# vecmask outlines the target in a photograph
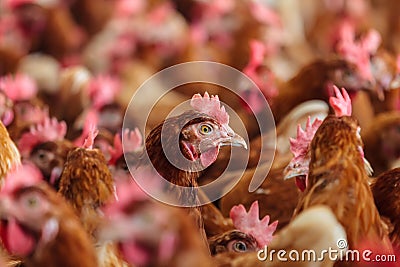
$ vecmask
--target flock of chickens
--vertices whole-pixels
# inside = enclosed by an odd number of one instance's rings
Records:
[[[342,0],[338,1],[296,0],[263,1],[245,0],[0,0],[0,237],[1,241],[0,266],[102,266],[297,266],[301,267],[358,266],[400,266],[400,83],[400,1]],[[219,85],[196,82],[179,86],[162,97],[147,118],[140,114],[126,112],[129,101],[139,86],[153,74],[176,63],[205,60],[223,63],[243,71],[260,89],[242,87],[236,94]],[[339,249],[343,256],[304,260],[273,257],[268,251],[296,251],[313,250],[317,256],[330,249]],[[224,174],[221,192],[229,191],[220,199],[211,203],[199,186],[208,184],[221,176],[230,161],[234,167]],[[192,203],[184,208],[158,202],[143,191],[142,186],[180,203]],[[276,127],[259,128],[256,114],[271,108]],[[189,99],[191,108],[178,115],[166,118],[174,107]],[[257,170],[265,173],[262,184],[253,192],[248,188]],[[245,127],[246,133],[237,130],[226,107],[236,112]],[[369,258],[349,259],[345,252],[370,250]],[[153,85],[147,96],[164,94],[162,86]],[[138,125],[145,125],[144,133],[137,129]],[[203,69],[205,75],[217,75]],[[177,191],[173,184],[186,189]],[[142,103],[135,103],[140,111]]]

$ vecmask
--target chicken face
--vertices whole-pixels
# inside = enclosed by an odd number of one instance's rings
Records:
[[[39,168],[43,175],[46,181],[50,183],[57,191],[59,188],[59,179],[61,175],[68,153],[72,149],[72,145],[67,142],[44,142],[46,143],[40,144],[33,149],[30,155],[29,159]]]
[[[226,232],[216,236],[212,237],[208,240],[210,248],[211,254],[213,255],[221,253],[230,252],[243,253],[247,252],[256,251],[258,246],[256,239],[252,236],[242,232],[238,230],[233,230]]]
[[[2,195],[0,198],[0,213],[1,217],[0,226],[0,237],[5,247],[9,253],[20,256],[29,256],[40,242],[47,242],[53,239],[58,234],[58,220],[51,216],[52,209],[54,208],[51,204],[44,191],[39,187],[25,187],[18,190],[9,195]]]
[[[220,124],[212,119],[205,119],[198,122],[196,119],[190,122],[182,129],[181,134],[180,144],[184,154],[189,160],[195,161],[199,159],[203,167],[207,167],[213,163],[217,158],[220,147],[225,145],[240,146],[247,149],[247,145],[244,139],[233,131],[229,126]]]

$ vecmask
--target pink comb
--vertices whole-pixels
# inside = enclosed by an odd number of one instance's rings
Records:
[[[262,64],[263,63],[266,50],[265,46],[262,42],[252,39],[254,40],[250,40],[250,59],[248,64],[246,68],[255,68]]]
[[[264,43],[256,40],[250,40],[250,59],[248,65],[242,70],[248,77],[254,81],[254,82],[259,88],[267,99],[270,99],[274,97],[279,93],[274,83],[275,81],[275,77],[273,73],[266,67],[260,71],[256,71],[260,67],[262,67],[265,55],[267,53],[267,49]],[[255,103],[251,106],[259,106],[259,104]]]
[[[124,140],[125,146],[125,152],[133,152],[137,150],[141,147],[142,141],[142,136],[138,128],[135,128],[134,132],[128,129],[124,129],[123,133],[122,141],[121,139],[120,134],[116,134],[114,137],[114,142],[112,148],[110,145],[109,150],[109,152],[111,156],[111,158],[109,162],[111,164],[115,164],[116,160],[120,158],[123,154],[123,149],[122,142],[123,139]]]
[[[100,108],[105,105],[113,102],[117,93],[119,92],[121,87],[119,81],[115,78],[108,75],[100,75],[91,79],[88,85],[88,92],[91,99],[95,108]]]
[[[0,192],[0,194],[11,194],[17,190],[24,187],[34,186],[35,185],[43,180],[43,177],[41,173],[37,168],[37,167],[31,164],[24,163],[23,165],[15,166],[6,176],[4,185]]]
[[[18,143],[18,147],[20,151],[23,156],[28,156],[33,148],[38,144],[42,142],[61,140],[64,138],[67,130],[67,126],[64,121],[58,122],[56,118],[50,119],[48,116],[43,122],[31,127],[29,132],[23,134]]]
[[[400,55],[397,55],[396,62],[396,74],[399,74],[400,72]]]
[[[200,94],[195,94],[192,98],[190,104],[192,108],[199,112],[204,113],[211,117],[213,117],[221,124],[228,124],[229,122],[229,116],[224,107],[225,106],[220,106],[220,101],[217,95],[215,96],[211,96],[211,98],[207,92],[206,91],[203,98]]]
[[[93,126],[90,126],[90,129],[88,133],[87,137],[84,142],[82,147],[86,149],[93,149],[93,147],[94,141],[97,136],[99,131],[98,130],[95,125],[91,125]]]
[[[28,100],[36,96],[38,90],[35,81],[28,76],[24,74],[16,74],[14,77],[11,75],[4,76],[0,78],[0,90],[3,90],[8,97],[12,100],[15,101]]]
[[[104,208],[104,212],[108,215],[112,215],[118,213],[128,204],[134,202],[144,201],[150,199],[146,192],[140,187],[144,186],[144,188],[152,188],[158,190],[162,190],[160,180],[162,178],[155,170],[143,169],[137,169],[135,173],[135,177],[140,183],[140,185],[132,178],[131,173],[127,174],[133,179],[125,180],[116,180],[116,193],[117,197],[115,202],[108,205]]]
[[[73,144],[80,147],[84,145],[85,139],[89,136],[89,132],[93,129],[93,127],[98,125],[98,114],[96,110],[94,109],[90,109],[87,113],[85,119],[85,123],[83,126],[82,132],[80,136],[76,139],[74,140]]]
[[[230,217],[232,220],[235,227],[239,230],[245,233],[253,236],[257,241],[259,247],[261,248],[268,245],[272,241],[274,233],[278,224],[278,220],[269,225],[270,218],[267,214],[261,221],[259,218],[259,210],[258,201],[254,201],[247,214],[244,205],[233,206],[230,212]]]
[[[334,89],[336,97],[330,97],[329,102],[331,106],[334,110],[337,117],[346,116],[351,116],[352,110],[351,100],[347,92],[343,87],[342,89],[342,93],[340,93],[339,89],[335,86],[334,85]]]
[[[355,27],[352,23],[346,20],[340,24],[339,29],[339,40],[336,48],[338,53],[350,62],[356,65],[361,76],[365,79],[372,81],[373,80],[372,71],[371,73],[370,55],[374,54],[378,48],[381,42],[381,37],[379,33],[375,30],[371,30],[363,37],[357,42],[355,40]]]
[[[300,123],[297,128],[297,135],[296,139],[290,138],[290,149],[293,154],[294,154],[294,158],[295,160],[299,158],[299,157],[303,157],[307,154],[309,147],[310,144],[315,134],[319,127],[322,123],[322,120],[316,118],[312,124],[311,123],[311,119],[312,118],[308,117],[305,130],[302,130]]]

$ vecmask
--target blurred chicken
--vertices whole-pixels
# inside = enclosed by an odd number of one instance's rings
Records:
[[[47,105],[42,102],[37,96],[38,89],[35,81],[27,75],[20,73],[13,75],[9,74],[0,78],[0,90],[7,96],[6,105],[12,106],[12,114],[8,114],[7,127],[13,140],[18,140],[23,132],[29,131],[30,126],[40,123],[48,116],[48,110]],[[7,101],[12,101],[12,105],[7,103]]]
[[[0,165],[0,178],[2,181],[5,177],[8,171],[9,171],[16,165],[20,164],[21,160],[21,157],[16,145],[15,144],[11,139],[6,128],[5,127],[1,121],[0,124],[0,137],[1,151],[0,156],[1,160]]]
[[[372,191],[376,205],[380,214],[389,227],[389,235],[391,240],[394,247],[398,249],[400,248],[400,224],[398,220],[400,211],[399,208],[399,195],[400,193],[398,189],[399,188],[400,174],[400,168],[396,168],[385,172],[379,175],[375,180],[371,186]]]
[[[201,237],[198,233],[197,226],[187,219],[186,213],[178,208],[167,205],[151,200],[133,180],[117,182],[117,189],[118,201],[107,205],[104,211],[109,219],[107,224],[103,226],[99,234],[101,239],[107,241],[113,241],[117,242],[121,253],[126,261],[133,266],[205,266],[211,266],[209,253],[204,247]],[[143,173],[147,178],[146,183],[151,183],[152,177],[147,173]],[[155,183],[155,187],[160,186]]]
[[[101,265],[99,266],[125,266],[125,264],[118,256],[114,244],[98,242],[94,235],[99,226],[100,220],[104,217],[99,208],[112,201],[114,194],[114,186],[112,177],[103,154],[97,149],[93,149],[94,140],[97,134],[96,130],[92,129],[84,143],[83,147],[76,148],[69,152],[60,178],[59,188],[59,193],[69,202],[83,223],[84,228],[91,237],[97,251],[97,256]]]
[[[36,165],[40,170],[45,180],[57,191],[59,190],[60,177],[69,151],[73,149],[74,145],[68,140],[64,138],[67,131],[67,127],[64,121],[59,122],[54,118],[46,118],[43,122],[31,127],[30,131],[23,134],[18,142],[18,146],[24,159],[27,159]]]
[[[363,131],[361,133],[365,146],[365,156],[370,162],[374,170],[374,174],[377,176],[385,171],[399,166],[400,152],[400,112],[393,112],[383,113],[378,115],[371,121],[370,126]]]
[[[21,165],[8,174],[5,184],[0,193],[0,202],[1,226],[0,236],[5,247],[10,254],[20,257],[23,261],[23,266],[33,267],[46,266],[82,266],[93,267],[98,266],[94,249],[87,234],[73,210],[59,195],[42,180],[40,172],[31,165]]]
[[[362,241],[367,239],[380,244],[390,252],[392,248],[385,228],[373,201],[373,197],[368,182],[367,172],[370,168],[364,157],[363,146],[357,121],[351,115],[351,101],[346,91],[342,88],[342,94],[336,86],[335,89],[336,97],[330,99],[331,105],[335,111],[335,115],[330,115],[322,122],[311,141],[309,170],[305,179],[305,191],[301,196],[295,212],[295,216],[315,205],[321,204],[328,205],[346,230],[350,249],[357,247]],[[301,135],[297,139],[292,141],[292,148],[295,152],[300,147]],[[334,201],[331,196],[335,196]]]

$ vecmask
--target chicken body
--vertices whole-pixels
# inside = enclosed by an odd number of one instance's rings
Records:
[[[381,216],[386,219],[389,225],[390,237],[392,243],[395,248],[400,249],[400,224],[399,220],[400,210],[400,193],[399,189],[400,177],[400,168],[396,168],[383,173],[377,177],[375,181],[371,187],[376,205]]]
[[[7,178],[8,180],[2,190],[0,198],[0,212],[2,217],[1,226],[1,238],[3,243],[10,254],[17,256],[23,260],[24,266],[31,267],[47,266],[51,267],[60,266],[75,266],[94,267],[98,266],[95,252],[90,239],[72,208],[47,184],[43,181],[38,180],[34,176],[40,172],[35,169],[23,166],[15,171],[13,170]]]
[[[362,149],[363,144],[360,136],[358,132],[358,125],[356,120],[349,116],[337,117],[332,115],[327,117],[317,131],[311,143],[311,159],[308,180],[308,184],[304,193],[300,198],[295,214],[296,215],[315,205],[320,204],[326,205],[330,207],[338,220],[346,230],[349,247],[354,248],[365,239],[383,242],[383,245],[390,249],[392,247],[388,244],[386,233],[377,210],[374,204],[372,194],[367,179],[367,174],[364,165],[364,161]]]

